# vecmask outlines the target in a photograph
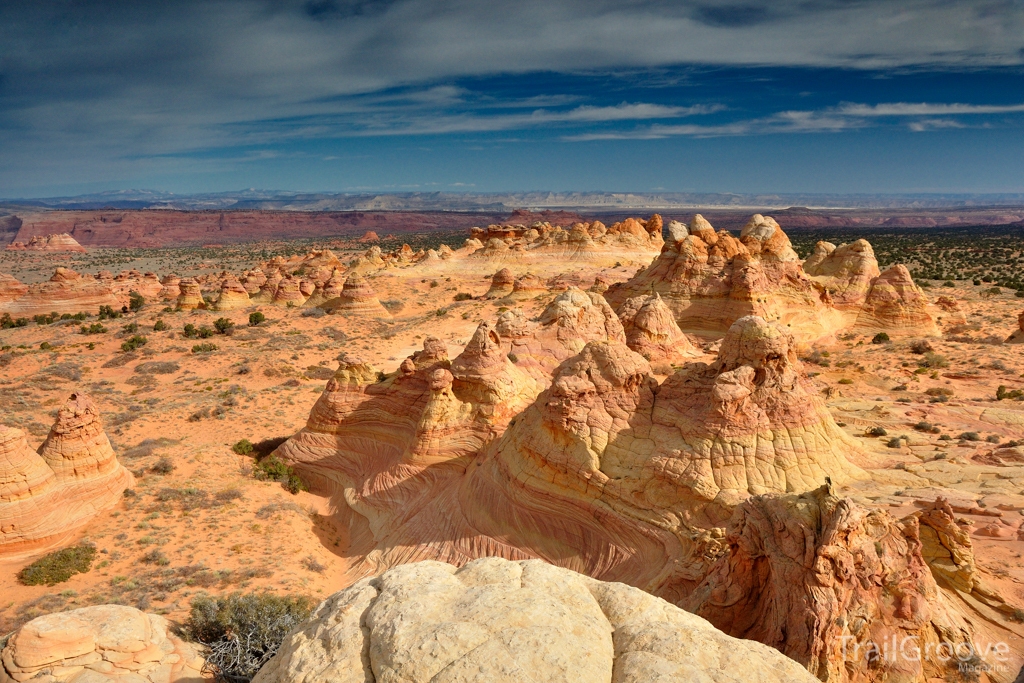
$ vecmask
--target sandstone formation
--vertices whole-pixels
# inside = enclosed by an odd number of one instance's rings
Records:
[[[341,312],[352,315],[370,316],[380,318],[391,318],[391,314],[387,310],[380,302],[368,281],[356,272],[352,272],[348,276],[340,293],[337,297],[324,301],[322,307],[326,310]]]
[[[85,249],[68,233],[45,235],[33,235],[27,243],[14,241],[5,248],[14,252],[18,250],[33,251],[87,253]]]
[[[301,292],[301,279],[290,275],[285,277],[279,282],[271,300],[272,304],[300,306],[308,298]]]
[[[179,285],[180,292],[176,302],[176,310],[186,311],[206,308],[206,303],[202,295],[201,287],[195,279],[191,278],[185,278],[180,280]]]
[[[22,316],[28,317],[48,314],[52,312],[73,314],[79,312],[94,313],[103,305],[119,309],[123,306],[122,302],[115,293],[112,281],[107,281],[87,275],[81,275],[70,269],[58,267],[49,281],[28,286],[22,285],[12,278],[0,282],[0,313],[8,313],[15,317]],[[24,292],[15,297],[18,291]]]
[[[28,292],[28,286],[22,283],[12,276],[0,272],[0,305],[14,301],[23,296]]]
[[[372,231],[367,231],[359,240],[360,243],[376,242],[380,240],[380,239],[376,232]]]
[[[888,269],[875,279],[857,318],[854,330],[866,333],[885,332],[891,336],[902,335],[937,335],[938,331],[934,320],[928,310],[928,302],[923,292],[914,283],[907,268],[901,264]]]
[[[161,281],[162,288],[158,294],[159,298],[168,301],[172,301],[176,302],[181,293],[180,286],[181,278],[173,274],[167,274]]]
[[[132,475],[120,465],[103,430],[95,404],[85,394],[75,393],[61,408],[48,436],[36,454],[29,448],[22,431],[0,426],[0,554],[19,554],[57,544],[84,525],[98,512],[116,504],[124,490],[133,484]]]
[[[734,321],[744,316],[756,315],[789,327],[803,339],[814,340],[830,334],[843,326],[843,316],[829,303],[822,288],[805,274],[788,238],[773,219],[755,215],[747,223],[738,239],[726,231],[717,232],[699,213],[685,232],[675,229],[678,240],[666,242],[660,255],[645,269],[626,282],[610,287],[606,294],[608,300],[617,310],[630,298],[642,295],[659,294],[673,313],[681,331],[712,337],[722,335]]]
[[[540,277],[531,273],[526,273],[514,279],[511,291],[506,297],[510,300],[520,300],[537,297],[548,293],[547,283]]]
[[[254,677],[254,683],[405,681],[486,681],[490,683],[604,681],[615,683],[704,681],[711,683],[742,680],[754,683],[812,682],[816,680],[794,662],[765,646],[725,636],[700,618],[626,585],[604,583],[537,561],[512,562],[490,557],[459,568],[432,561],[396,567],[377,577],[362,580],[322,602],[307,623],[288,636],[275,657]]]
[[[623,324],[628,347],[651,362],[680,363],[700,354],[679,328],[670,310],[658,294],[650,296],[642,296],[628,299],[619,310],[619,317]]]
[[[828,484],[817,490],[799,495],[763,495],[750,499],[738,507],[728,525],[727,550],[698,588],[680,604],[710,621],[728,634],[769,644],[808,668],[818,679],[837,682],[867,680],[879,661],[871,661],[873,644],[913,642],[920,650],[935,652],[940,643],[969,648],[974,630],[943,597],[922,555],[922,541],[927,527],[912,517],[901,522],[882,510],[870,510],[836,496]],[[887,680],[920,682],[946,678],[950,666],[933,656],[914,659],[894,656],[885,660]]]
[[[475,258],[484,258],[494,261],[522,260],[533,255],[546,255],[567,261],[591,259],[608,252],[655,253],[662,247],[662,218],[656,214],[646,221],[628,218],[609,227],[597,220],[591,223],[576,222],[567,227],[558,226],[546,221],[535,221],[528,225],[514,224],[490,225],[486,228],[473,228],[467,246]]]
[[[492,276],[490,287],[484,296],[489,299],[493,299],[502,298],[512,293],[515,279],[511,271],[507,268],[502,268]]]
[[[227,311],[245,308],[251,305],[248,293],[238,280],[231,275],[223,280],[221,285],[219,298],[213,306],[213,310],[220,311]]]
[[[203,660],[194,647],[173,634],[166,618],[121,605],[100,605],[51,614],[34,619],[13,634],[0,655],[0,683],[35,681],[54,683],[201,683]]]
[[[880,272],[872,247],[866,240],[861,239],[849,244],[843,244],[838,247],[828,242],[819,241],[810,257],[804,262],[803,267],[806,274],[825,287],[834,306],[840,310],[858,312],[865,302],[873,280],[879,276]]]
[[[1024,343],[1024,311],[1018,317],[1018,329],[1013,331],[1010,336],[1006,340],[1006,342],[1014,344],[1020,343]]]

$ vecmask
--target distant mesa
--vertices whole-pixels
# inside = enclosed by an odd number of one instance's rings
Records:
[[[367,231],[358,241],[362,243],[378,242],[380,239],[376,232],[372,231]]]
[[[97,407],[89,397],[79,392],[72,395],[60,410],[48,436],[37,452],[30,449],[22,431],[0,425],[0,556],[38,551],[59,544],[88,522],[95,514],[116,504],[125,489],[134,485],[133,476],[119,463],[102,426]]]
[[[15,241],[6,246],[6,250],[15,251],[73,252],[86,254],[86,249],[80,245],[69,233],[62,233],[42,236],[34,234],[27,243]]]

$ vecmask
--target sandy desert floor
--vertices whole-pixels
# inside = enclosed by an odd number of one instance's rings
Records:
[[[306,492],[291,495],[281,484],[254,479],[252,458],[236,455],[231,446],[241,439],[258,442],[286,437],[301,428],[342,352],[356,352],[380,370],[391,372],[430,335],[443,339],[455,357],[481,320],[493,320],[503,303],[482,299],[494,271],[506,265],[517,275],[529,271],[546,278],[561,273],[581,279],[587,287],[599,273],[612,282],[627,279],[650,258],[609,258],[572,264],[537,261],[526,266],[483,261],[394,269],[369,276],[372,286],[394,315],[392,322],[307,313],[307,309],[265,305],[232,312],[165,312],[157,301],[122,320],[107,321],[108,334],[82,335],[77,321],[0,330],[8,361],[0,370],[2,422],[26,430],[33,448],[43,440],[57,408],[76,387],[88,392],[100,406],[106,430],[122,463],[136,475],[136,487],[117,509],[101,514],[77,537],[95,543],[101,555],[91,571],[54,587],[20,585],[15,576],[34,556],[5,557],[0,563],[0,635],[41,614],[91,604],[121,602],[181,620],[195,593],[262,589],[324,597],[352,582],[346,537],[331,524],[328,502]],[[931,356],[915,353],[910,339],[875,345],[867,335],[847,335],[806,351],[804,367],[825,394],[836,421],[870,451],[873,478],[841,493],[901,516],[939,495],[949,498],[960,516],[971,521],[976,558],[987,577],[1011,601],[1024,604],[1024,532],[1024,463],[997,462],[991,455],[997,444],[1024,439],[1024,401],[996,398],[997,387],[1024,388],[1024,346],[991,343],[1014,331],[1024,301],[1011,292],[981,294],[991,287],[958,280],[955,287],[933,286],[925,290],[930,299],[951,295],[966,310],[967,322],[960,334],[930,339]],[[83,271],[134,268],[184,276],[228,269],[236,273],[269,256],[308,247],[280,244],[225,249],[216,256],[191,250],[97,251],[73,257],[2,255],[0,269],[26,281],[61,264]],[[181,337],[184,324],[208,325],[223,315],[235,322],[235,334],[215,336],[216,352],[192,353],[193,340]],[[122,324],[135,322],[149,343],[132,353],[121,352]],[[535,315],[553,296],[544,293],[516,304]],[[259,309],[269,320],[256,328],[247,326],[249,312]],[[454,301],[458,293],[470,293],[474,299]],[[868,436],[871,428],[885,429],[885,435]],[[170,328],[153,332],[159,318]],[[1024,651],[1024,639],[1010,645]]]

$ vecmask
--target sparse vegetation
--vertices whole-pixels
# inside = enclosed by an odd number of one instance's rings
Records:
[[[267,320],[265,316],[262,312],[256,311],[249,314],[248,323],[250,327],[255,327],[261,324]]]
[[[164,331],[170,328],[162,319],[157,319],[154,324],[153,331]]]
[[[145,298],[139,293],[135,291],[129,291],[129,310],[133,312],[138,312],[145,306]]]
[[[314,605],[312,600],[299,596],[280,596],[269,593],[247,594],[235,593],[224,597],[198,596],[192,600],[190,614],[184,626],[185,633],[192,639],[205,645],[207,649],[205,670],[223,680],[233,683],[250,681],[264,664],[275,654],[287,633],[308,617]]]
[[[253,472],[256,478],[262,480],[279,481],[291,494],[296,494],[301,491],[305,491],[309,489],[293,469],[274,455],[270,455],[257,462]]]
[[[68,581],[73,575],[89,571],[96,553],[96,547],[86,544],[80,544],[50,553],[22,569],[18,575],[18,580],[25,585],[46,585],[50,586]]]
[[[121,344],[121,350],[125,352],[133,351],[145,345],[148,341],[145,336],[138,335],[134,335]]]
[[[228,334],[230,330],[234,327],[234,323],[229,319],[224,317],[220,317],[214,322],[214,326],[217,332],[221,334]]]
[[[249,455],[253,454],[254,450],[253,444],[248,439],[242,439],[232,446],[232,451],[239,455]]]
[[[218,346],[216,344],[208,342],[204,342],[204,343],[193,345],[191,349],[191,353],[196,354],[211,353],[218,350]]]
[[[880,332],[873,337],[871,341],[874,344],[881,344],[889,342],[890,338],[888,334],[884,332]]]
[[[107,328],[100,323],[96,322],[88,326],[83,325],[80,329],[81,333],[87,335],[98,334],[102,334],[107,332]]]

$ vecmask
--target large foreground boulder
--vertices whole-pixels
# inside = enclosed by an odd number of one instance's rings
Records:
[[[535,560],[514,562],[492,557],[472,562],[459,569],[436,561],[399,566],[377,577],[365,579],[323,601],[308,622],[287,637],[277,655],[257,675],[252,683],[359,682],[509,682],[690,682],[814,682],[814,678],[794,661],[761,644],[727,637],[704,620],[637,589],[614,583],[605,583]]]
[[[0,656],[0,683],[31,681],[43,683],[200,683],[203,661],[193,646],[182,641],[170,632],[168,622],[161,616],[144,613],[134,608],[120,605],[101,605],[47,615],[32,620],[12,635]]]

